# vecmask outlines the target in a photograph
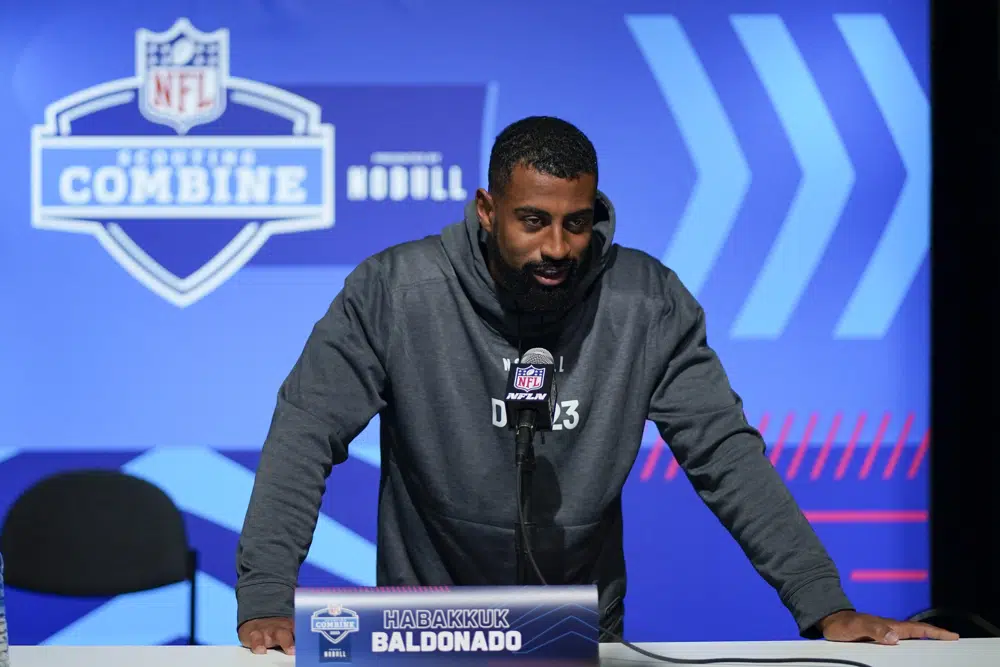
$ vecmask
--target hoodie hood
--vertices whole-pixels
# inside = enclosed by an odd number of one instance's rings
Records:
[[[569,308],[559,313],[539,313],[516,310],[501,301],[493,278],[488,268],[485,252],[487,237],[478,220],[474,198],[465,205],[464,221],[451,225],[442,231],[442,245],[463,290],[487,324],[521,348],[523,340],[552,336],[571,324],[579,314],[581,304],[594,288],[597,280],[614,258],[615,213],[610,199],[598,190],[595,205],[595,219],[591,244],[591,257],[577,285]]]

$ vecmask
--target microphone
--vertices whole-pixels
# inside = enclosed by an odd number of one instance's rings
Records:
[[[518,363],[512,364],[509,372],[505,402],[510,425],[515,431],[516,492],[518,527],[515,535],[517,560],[516,564],[517,580],[520,585],[528,585],[533,573],[540,573],[531,551],[531,535],[534,527],[531,514],[532,476],[535,466],[535,460],[532,441],[536,430],[551,430],[555,403],[554,362],[552,353],[543,348],[532,348],[523,355]],[[539,576],[540,583],[545,580]]]
[[[509,421],[510,428],[516,429],[516,439],[520,445],[529,446],[535,432],[541,430],[551,430],[555,403],[554,362],[552,353],[543,348],[537,347],[529,350],[523,355],[519,362],[511,365],[505,394],[506,412],[512,417]]]

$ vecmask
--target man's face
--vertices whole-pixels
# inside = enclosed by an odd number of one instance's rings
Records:
[[[500,286],[514,295],[522,309],[538,312],[559,311],[567,305],[584,271],[593,229],[596,183],[593,175],[582,175],[575,179],[563,179],[540,173],[530,168],[516,166],[503,194],[491,195],[483,190],[477,191],[477,211],[480,223],[488,235],[488,261],[491,274]]]

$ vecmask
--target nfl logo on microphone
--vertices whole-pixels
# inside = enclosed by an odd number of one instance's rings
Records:
[[[515,369],[514,387],[523,391],[530,392],[542,387],[545,375],[545,369],[532,366],[528,366]]]

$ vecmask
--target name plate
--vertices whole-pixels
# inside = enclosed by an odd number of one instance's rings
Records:
[[[427,666],[450,665],[597,665],[599,661],[598,595],[596,586],[514,586],[506,587],[427,587],[312,589],[296,589],[295,597],[296,667],[342,663],[364,665],[422,664]]]

